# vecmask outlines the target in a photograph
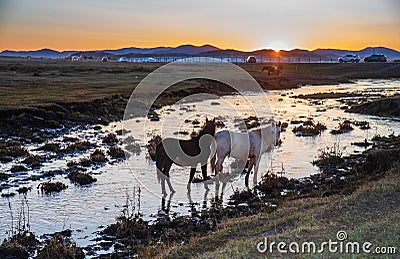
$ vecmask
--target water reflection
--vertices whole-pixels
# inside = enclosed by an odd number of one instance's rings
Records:
[[[170,210],[171,206],[171,201],[173,197],[174,193],[170,193],[172,194],[164,194],[161,199],[161,209],[158,213],[159,215],[162,214],[169,215]]]

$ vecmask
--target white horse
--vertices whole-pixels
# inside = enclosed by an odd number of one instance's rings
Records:
[[[212,150],[211,154],[214,154],[210,161],[212,171],[216,175],[224,169],[222,165],[226,156],[230,156],[239,160],[245,161],[249,160],[248,169],[245,179],[246,186],[248,187],[248,179],[249,175],[254,165],[254,175],[255,173],[254,182],[256,183],[257,175],[260,161],[263,154],[272,150],[275,145],[279,145],[280,141],[280,130],[281,122],[277,124],[273,123],[256,128],[244,133],[234,132],[226,130],[215,133],[216,152],[215,149],[215,145],[212,145]],[[215,164],[216,157],[219,158]]]

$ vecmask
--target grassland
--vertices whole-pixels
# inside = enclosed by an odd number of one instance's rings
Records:
[[[91,61],[85,62],[72,62],[64,60],[31,60],[11,58],[0,58],[0,110],[5,110],[55,104],[53,103],[86,102],[111,96],[116,94],[128,96],[142,79],[148,74],[164,64],[158,63],[120,63],[112,62],[104,63]],[[283,76],[268,76],[266,72],[261,72],[263,66],[272,64],[241,64],[240,66],[250,73],[260,84],[264,89],[287,89],[309,84],[335,84],[361,78],[400,78],[400,63],[340,64],[328,64],[283,64]],[[186,88],[193,89],[201,88],[209,90],[202,80],[194,80],[188,84],[180,85],[179,91]],[[231,89],[221,89],[220,93],[230,93]]]
[[[47,105],[58,102],[87,102],[116,94],[129,95],[137,84],[149,73],[158,67],[159,65],[145,63],[141,64],[86,62],[71,62],[63,60],[33,60],[11,59],[0,59],[0,109],[25,108],[40,105]]]

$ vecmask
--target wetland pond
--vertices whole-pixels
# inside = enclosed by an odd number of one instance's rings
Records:
[[[163,136],[174,136],[187,139],[192,131],[198,131],[206,116],[215,116],[229,129],[239,131],[238,120],[252,116],[252,106],[267,110],[271,107],[275,120],[288,123],[287,129],[281,133],[282,144],[274,149],[273,154],[264,154],[260,164],[258,179],[268,171],[285,173],[287,178],[303,178],[319,172],[318,168],[312,165],[319,151],[327,147],[335,146],[345,155],[361,152],[366,148],[351,144],[357,142],[370,141],[376,135],[400,134],[400,123],[399,119],[363,115],[344,112],[350,102],[394,95],[400,92],[400,80],[359,80],[352,84],[313,86],[306,86],[296,89],[246,94],[247,103],[240,95],[230,95],[210,100],[172,105],[156,111],[161,116],[159,121],[151,121],[147,118],[138,118],[129,122],[129,133],[123,132],[117,136],[121,140],[131,137],[131,147],[136,147],[127,160],[115,160],[99,165],[88,166],[87,172],[94,176],[98,181],[86,186],[73,185],[66,177],[67,162],[75,161],[88,156],[97,148],[92,148],[86,151],[58,156],[50,152],[37,150],[42,144],[31,144],[25,146],[31,154],[51,157],[39,168],[26,171],[12,173],[8,179],[2,181],[2,194],[14,192],[21,187],[32,187],[26,195],[29,207],[30,228],[37,236],[67,229],[72,229],[72,238],[82,247],[95,243],[96,233],[115,221],[129,202],[138,199],[137,188],[140,187],[140,212],[145,219],[154,219],[160,214],[164,213],[161,196],[161,188],[157,178],[155,163],[149,157],[146,146],[151,137],[162,132]],[[186,186],[190,168],[173,166],[171,170],[171,180],[176,192],[170,199],[170,214],[179,215],[189,215],[194,208],[200,211],[203,206],[210,206],[210,200],[214,195],[223,193],[223,201],[227,205],[229,196],[237,189],[245,188],[243,175],[232,166],[232,159],[227,159],[224,165],[225,174],[220,175],[226,178],[227,184],[223,190],[215,190],[212,180],[208,185],[210,190],[206,191],[204,183],[193,183],[189,196]],[[109,133],[114,133],[121,129],[122,122],[113,122],[107,126],[99,127],[79,127],[71,129],[66,135],[61,135],[51,141],[62,146],[66,144],[62,141],[65,137],[73,137],[93,143],[99,149],[107,151],[108,146],[101,141]],[[24,196],[17,194],[11,197],[2,197],[0,204],[0,239],[6,238],[12,226],[11,213],[17,218]],[[34,180],[34,176],[41,175],[47,172],[61,172],[52,177],[52,181],[60,181],[69,186],[64,191],[47,195],[38,191],[37,186],[48,179]],[[319,122],[326,125],[327,129],[315,136],[299,136],[291,130],[298,125],[296,121],[305,121],[311,118],[315,122]],[[301,94],[330,93],[343,93],[342,98],[311,99],[293,97]],[[330,131],[346,120],[352,123],[353,130],[342,134],[331,134]],[[0,164],[0,172],[8,173],[15,164],[22,164],[18,159],[12,162]],[[368,122],[368,129],[357,126],[366,124],[361,122]],[[199,166],[195,176],[201,177]],[[177,125],[176,121],[183,122]],[[127,148],[125,143],[122,148]]]

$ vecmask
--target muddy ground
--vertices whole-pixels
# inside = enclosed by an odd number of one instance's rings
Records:
[[[348,111],[351,112],[365,114],[378,116],[393,117],[400,117],[400,95],[399,95],[391,97],[367,102],[351,106]]]

